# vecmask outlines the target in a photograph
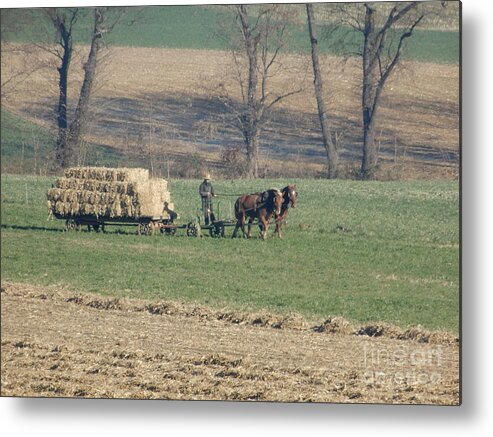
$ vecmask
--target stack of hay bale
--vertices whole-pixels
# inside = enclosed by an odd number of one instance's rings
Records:
[[[170,200],[170,194],[167,188],[167,181],[163,179],[149,179],[149,170],[138,168],[76,167],[65,170],[64,177],[59,178],[52,189],[48,190],[47,194],[49,211],[53,214],[58,214],[64,216],[77,216],[86,215],[100,217],[121,218],[156,217],[168,218],[166,211],[162,212],[166,201],[170,210],[175,209]]]

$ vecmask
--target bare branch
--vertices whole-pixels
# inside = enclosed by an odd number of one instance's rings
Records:
[[[239,84],[241,92],[242,97],[242,101],[245,102],[246,100],[245,91],[245,87],[242,76],[241,71],[242,71],[241,66],[239,61],[235,50],[231,50],[232,54],[232,55],[236,69],[237,80]]]
[[[304,90],[301,86],[299,89],[289,92],[279,96],[272,101],[267,107],[267,109],[269,109],[273,106],[281,101],[286,98],[300,93],[304,91]]]
[[[272,12],[275,11],[275,7],[273,4],[274,7],[267,7],[262,10],[257,17],[255,25],[251,28],[251,31],[254,32],[258,29],[260,22],[265,16],[269,17]]]
[[[76,23],[78,16],[79,10],[80,9],[76,8],[71,17],[69,27],[69,31],[71,34],[74,24]]]
[[[342,16],[341,20],[341,24],[345,24],[349,26],[355,30],[362,33],[364,32],[364,20],[350,12],[350,8],[346,5],[340,6],[337,9],[341,12]]]
[[[416,19],[408,30],[401,35],[399,40],[398,47],[396,51],[395,55],[390,63],[386,69],[383,75],[380,80],[382,84],[386,81],[392,71],[398,62],[400,58],[402,51],[403,44],[404,40],[411,37],[413,32],[415,28],[421,21],[425,17],[422,15],[417,19]]]
[[[417,7],[418,2],[411,2],[399,10],[397,4],[393,7],[389,14],[385,23],[381,28],[377,34],[375,41],[375,45],[377,49],[375,53],[375,60],[380,57],[383,50],[385,46],[385,42],[388,32],[393,25],[398,21],[402,19],[409,11]]]
[[[62,56],[61,52],[54,47],[52,46],[36,43],[34,43],[33,46],[54,56],[60,59],[62,58]],[[59,44],[62,48],[64,47]]]

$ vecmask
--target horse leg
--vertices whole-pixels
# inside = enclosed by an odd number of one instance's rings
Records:
[[[245,216],[243,213],[239,220],[238,221],[240,229],[241,227],[243,238],[245,238],[246,237],[245,232]]]
[[[276,219],[275,222],[275,228],[272,235],[273,236],[277,235],[280,238],[282,238],[280,234],[281,230],[282,223],[280,219]]]
[[[273,234],[274,236],[277,232],[278,238],[282,239],[282,226],[284,221],[285,223],[287,216],[287,210],[285,213],[281,213],[275,220],[276,226],[275,230]]]
[[[261,235],[263,240],[266,240],[267,236],[268,226],[268,222],[263,215],[259,218],[260,219],[262,227]]]
[[[243,214],[239,215],[237,215],[237,220],[234,231],[233,230],[232,238],[236,238],[238,233],[238,230],[241,228],[243,235],[244,238],[245,236],[245,232],[244,228],[245,220],[245,215]]]
[[[251,238],[251,230],[254,219],[253,217],[249,217],[248,226],[247,238]]]
[[[280,216],[274,215],[274,218],[275,226],[274,230],[272,234],[272,238],[277,232],[278,234],[278,226],[280,218]]]

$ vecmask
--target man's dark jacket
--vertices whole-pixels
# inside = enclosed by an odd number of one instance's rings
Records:
[[[201,197],[204,197],[209,198],[214,195],[214,191],[211,183],[207,181],[203,181],[199,187],[199,193]]]

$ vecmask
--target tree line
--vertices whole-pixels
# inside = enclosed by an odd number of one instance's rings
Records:
[[[223,85],[214,90],[216,98],[223,104],[229,116],[230,123],[241,135],[246,163],[246,176],[252,178],[259,177],[259,157],[262,132],[274,107],[284,100],[304,90],[305,76],[312,76],[320,126],[321,141],[325,150],[328,178],[338,178],[339,151],[341,132],[335,131],[331,115],[333,108],[324,100],[327,90],[330,94],[330,83],[325,83],[320,64],[320,44],[332,42],[330,33],[319,38],[317,20],[332,16],[330,29],[346,26],[361,34],[362,44],[357,54],[361,59],[361,99],[362,157],[359,173],[360,179],[372,179],[377,168],[378,154],[375,142],[375,133],[382,93],[389,78],[394,72],[401,59],[406,42],[426,16],[439,13],[436,3],[415,2],[335,4],[315,5],[309,3],[305,4],[306,37],[310,42],[312,62],[305,74],[295,78],[289,88],[276,93],[271,86],[272,79],[284,71],[281,55],[286,49],[290,24],[296,11],[291,7],[280,4],[245,5],[226,5],[227,16],[217,27],[216,37],[227,40],[234,67],[233,77],[242,99],[235,98]],[[81,8],[46,8],[41,10],[52,27],[52,45],[43,46],[57,59],[58,85],[58,103],[56,107],[57,133],[55,147],[55,162],[57,169],[63,169],[73,164],[73,156],[87,128],[91,96],[99,60],[108,34],[121,22],[126,8],[95,7],[91,10],[92,22],[89,52],[83,68],[83,79],[73,115],[68,113],[68,85],[74,41],[74,30],[81,15]],[[16,24],[2,20],[2,29]],[[440,8],[445,8],[448,2],[440,2]],[[343,40],[336,43],[344,45]]]

